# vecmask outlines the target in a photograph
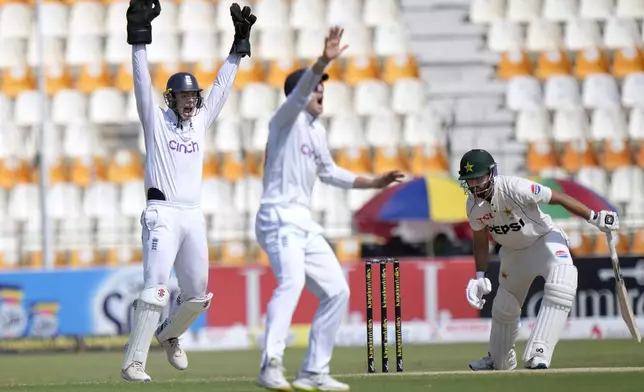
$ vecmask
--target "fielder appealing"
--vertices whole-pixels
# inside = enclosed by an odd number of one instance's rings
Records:
[[[141,216],[144,276],[144,289],[133,305],[134,311],[130,336],[120,374],[127,381],[151,381],[144,368],[153,334],[165,351],[172,366],[182,371],[188,367],[187,356],[180,346],[178,338],[186,331],[198,316],[209,308],[212,294],[206,293],[208,272],[208,253],[205,220],[200,208],[204,140],[205,134],[218,116],[231,90],[241,58],[250,54],[249,32],[256,19],[247,6],[242,10],[235,2],[230,8],[235,30],[234,42],[229,56],[219,71],[208,98],[201,98],[202,91],[193,75],[186,73],[177,73],[169,78],[164,96],[168,110],[156,106],[147,60],[146,45],[151,43],[151,22],[162,12],[158,0],[131,0],[127,13],[127,41],[132,47],[134,86],[138,114],[143,127],[146,151],[145,170],[145,188],[148,203]],[[159,326],[159,318],[170,297],[167,285],[174,265],[180,291],[176,307],[169,317]]]
[[[261,372],[257,381],[260,386],[273,390],[288,391],[292,388],[305,391],[347,391],[349,386],[329,377],[330,365],[335,337],[348,304],[349,288],[340,265],[331,248],[322,235],[322,227],[313,220],[310,207],[312,190],[317,177],[324,183],[343,188],[383,188],[401,179],[403,175],[398,171],[392,171],[372,179],[360,177],[335,165],[327,146],[325,128],[316,119],[323,111],[323,81],[329,79],[323,70],[347,48],[339,46],[343,31],[337,27],[331,29],[325,43],[323,54],[312,67],[295,71],[286,79],[284,89],[287,99],[270,120],[263,180],[263,191],[256,221],[256,233],[258,241],[269,257],[271,267],[278,283],[267,309],[265,346],[261,361]],[[320,299],[320,304],[312,322],[308,350],[302,367],[292,385],[285,379],[282,367],[282,360],[290,324],[304,285]]]
[[[484,275],[488,264],[488,233],[502,246],[499,255],[501,262],[498,290],[492,308],[492,322],[488,356],[470,363],[471,370],[512,370],[518,365],[514,345],[518,335],[521,309],[528,291],[534,279],[539,275],[546,280],[542,304],[523,356],[524,366],[529,369],[547,369],[550,365],[554,351],[576,295],[577,283],[577,270],[572,261],[566,234],[555,225],[550,216],[541,211],[539,204],[551,204],[560,205],[575,215],[583,218],[603,232],[619,230],[618,215],[612,211],[593,211],[575,199],[537,183],[518,177],[497,175],[497,164],[487,151],[478,149],[467,152],[460,161],[459,179],[470,193],[467,203],[467,215],[474,234],[474,256],[477,270],[475,279],[470,280],[466,290],[467,301],[476,309],[482,309],[485,301],[482,297],[491,292],[491,282]]]

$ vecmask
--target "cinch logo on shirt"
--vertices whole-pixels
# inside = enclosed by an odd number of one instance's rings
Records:
[[[521,219],[520,218],[519,222],[512,223],[508,225],[504,225],[492,226],[489,229],[490,232],[493,232],[497,234],[504,235],[511,231],[516,232],[521,231],[524,226],[525,226],[525,222]]]
[[[319,154],[307,144],[302,144],[300,148],[301,153],[309,158],[313,159],[316,163],[320,160],[320,158]]]
[[[194,141],[190,143],[186,144],[180,143],[174,140],[172,140],[168,143],[171,150],[186,154],[194,153],[199,151],[199,145],[198,143]]]

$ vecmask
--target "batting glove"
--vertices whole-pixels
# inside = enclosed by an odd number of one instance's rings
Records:
[[[603,232],[608,232],[615,231],[619,229],[619,221],[617,213],[613,211],[602,210],[598,212],[591,211],[590,217],[587,221],[596,227]]]
[[[466,289],[466,296],[469,303],[472,307],[476,309],[481,310],[486,302],[487,301],[481,297],[490,293],[492,289],[491,283],[489,279],[484,277],[480,277],[476,279],[470,279]]]
[[[151,22],[160,15],[161,9],[159,0],[130,0],[130,3],[126,13],[127,23],[127,41],[129,45],[146,44],[150,44],[152,41],[152,29]]]

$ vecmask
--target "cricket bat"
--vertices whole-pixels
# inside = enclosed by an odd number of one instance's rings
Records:
[[[641,342],[641,336],[635,321],[635,317],[632,311],[629,298],[621,271],[619,260],[615,247],[615,238],[612,232],[608,232],[606,235],[608,242],[615,279],[615,291],[617,295],[621,314],[624,321],[628,327],[633,338],[635,340],[639,343]]]

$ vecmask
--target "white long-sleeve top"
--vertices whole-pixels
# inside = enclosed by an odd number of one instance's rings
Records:
[[[179,120],[175,112],[170,109],[163,109],[156,104],[148,65],[145,45],[133,45],[132,53],[134,88],[138,114],[143,128],[146,151],[144,184],[146,193],[149,188],[157,188],[165,195],[166,201],[177,204],[200,205],[203,162],[203,150],[205,146],[205,133],[211,127],[221,111],[231,91],[241,57],[236,55],[230,55],[220,69],[209,95],[205,98],[201,110],[192,119],[184,121]]]
[[[310,210],[312,191],[317,178],[328,184],[346,189],[352,188],[356,175],[336,165],[328,148],[324,126],[310,114],[304,110],[314,89],[321,80],[321,75],[315,74],[310,67],[302,76],[293,90],[269,122],[269,133],[266,148],[263,181],[263,193],[261,197],[258,223],[261,227],[268,220],[294,224],[310,231],[321,231],[321,227],[312,221]]]

